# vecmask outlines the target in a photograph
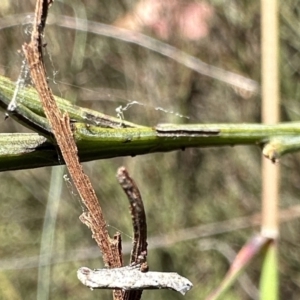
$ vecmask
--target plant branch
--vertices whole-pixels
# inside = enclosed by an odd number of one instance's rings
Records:
[[[133,248],[131,252],[130,265],[139,265],[142,272],[148,272],[148,267],[146,259],[147,253],[147,229],[146,216],[142,199],[140,192],[137,186],[134,181],[129,175],[127,171],[124,167],[120,167],[117,172],[117,178],[127,197],[129,201],[130,205],[130,210],[132,218],[133,230],[134,233]],[[124,300],[140,300],[142,295],[142,288],[141,290],[125,291],[124,294]]]
[[[72,105],[69,101],[55,96],[57,104],[61,111],[68,113],[73,122],[73,133],[79,152],[80,162],[129,155],[133,156],[157,152],[164,152],[184,149],[190,147],[198,147],[248,145],[266,146],[263,152],[266,157],[274,161],[279,159],[282,155],[300,150],[300,141],[298,137],[300,132],[300,122],[294,122],[270,125],[260,124],[200,124],[178,125],[162,124],[155,127],[146,127],[123,120],[92,110]],[[56,165],[60,163],[56,147],[48,120],[45,117],[37,92],[32,88],[25,88],[20,90],[17,99],[17,106],[14,111],[9,111],[9,115],[21,123],[46,137],[47,139],[35,134],[0,134],[0,171],[22,169]],[[15,85],[9,79],[0,76],[0,107],[6,110],[13,96]]]
[[[103,254],[103,258],[106,265],[112,267],[116,265],[105,221],[95,193],[89,179],[84,173],[82,167],[79,162],[76,144],[74,140],[69,118],[67,113],[61,113],[49,86],[46,79],[46,73],[42,57],[42,36],[49,6],[53,1],[38,0],[36,5],[35,18],[32,34],[31,43],[23,45],[23,50],[30,68],[31,76],[37,90],[46,115],[51,127],[57,143],[68,168],[70,175],[81,198],[88,211],[85,216],[88,218],[89,225],[93,233],[93,236],[101,250]]]
[[[78,149],[81,162],[124,156],[133,156],[158,152],[165,152],[177,150],[184,150],[185,148],[196,147],[201,148],[215,146],[253,145],[257,146],[264,147],[264,155],[273,160],[278,160],[282,155],[300,150],[300,123],[295,122],[272,125],[254,124],[206,124],[172,125],[172,129],[167,132],[161,132],[162,125],[155,127],[110,129],[92,126],[86,126],[86,124],[78,123],[73,124],[73,133]],[[25,134],[15,133],[13,134],[0,134],[0,171],[34,168],[57,165],[63,163],[60,158],[57,147],[52,141],[38,134]],[[211,131],[218,131],[218,134]]]

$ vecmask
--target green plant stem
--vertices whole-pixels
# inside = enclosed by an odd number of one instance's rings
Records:
[[[67,112],[71,120],[78,121],[104,127],[127,127],[134,127],[141,128],[145,127],[124,120],[106,115],[96,111],[74,105],[69,101],[56,96],[55,99],[61,111]],[[45,123],[47,123],[43,109],[37,93],[35,89],[26,87],[19,90],[17,97],[17,101],[18,109],[10,116],[24,125],[34,130],[38,130],[34,125],[32,120],[28,121],[27,115],[35,116],[36,122],[41,122],[41,117]],[[8,106],[12,99],[17,85],[9,79],[3,76],[0,76],[0,108],[6,111]]]
[[[176,133],[159,133],[156,128],[122,128],[118,129],[102,128],[94,126],[88,126],[82,123],[76,123],[74,127],[74,135],[79,150],[79,154],[81,161],[88,161],[123,156],[133,156],[157,152],[165,152],[175,150],[183,150],[189,147],[197,147],[247,145],[268,145],[268,141],[276,136],[280,136],[284,142],[293,141],[290,148],[283,147],[279,139],[277,145],[278,149],[283,148],[285,153],[299,150],[300,146],[300,141],[294,138],[300,133],[300,123],[292,123],[273,125],[241,124],[181,125],[171,127],[178,130],[186,130],[184,134]],[[0,134],[0,171],[22,169],[56,165],[63,163],[57,146],[39,134]],[[210,129],[219,130],[219,134],[197,134],[195,130],[198,130],[198,133],[207,131]],[[277,157],[281,157],[279,151]]]
[[[262,267],[260,281],[260,299],[269,300],[274,300],[279,299],[279,284],[278,261],[278,243],[275,239],[268,247],[265,254]]]
[[[264,147],[264,154],[271,159],[277,159],[283,154],[300,150],[300,144],[300,122],[273,125],[253,124],[193,124],[185,125],[163,124],[152,127],[145,127],[73,105],[65,99],[55,98],[61,110],[68,113],[75,122],[72,124],[73,132],[79,151],[81,162],[123,156],[133,156],[157,152],[165,152],[184,149],[190,147],[231,146],[238,145],[255,145]],[[16,111],[11,115],[18,121],[40,133],[24,134],[16,133],[0,134],[0,171],[23,169],[57,165],[64,163],[52,136],[50,126],[44,116],[35,90],[31,88],[22,88],[18,95]],[[0,106],[6,110],[13,96],[15,86],[9,79],[0,76]]]

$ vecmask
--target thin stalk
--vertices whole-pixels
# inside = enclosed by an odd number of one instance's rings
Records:
[[[161,125],[154,128],[150,127],[144,128],[126,128],[114,129],[91,126],[81,123],[74,123],[74,135],[78,148],[81,162],[123,156],[133,156],[158,152],[165,152],[177,150],[183,150],[190,147],[200,147],[246,145],[254,145],[259,146],[278,138],[278,143],[274,146],[277,151],[278,158],[281,154],[281,150],[285,153],[300,150],[300,141],[299,137],[300,129],[300,123],[290,123],[274,125],[246,124],[205,124],[183,125]],[[49,140],[42,136],[37,134],[24,134],[17,133],[13,134],[0,134],[0,171],[34,168],[46,166],[52,166],[61,163],[58,147]]]
[[[278,278],[278,245],[277,241],[279,234],[278,205],[279,199],[280,173],[279,164],[275,165],[263,158],[262,167],[262,223],[261,232],[262,236],[273,239],[273,241],[266,250],[263,263],[260,281],[260,292],[261,299],[270,299],[274,300],[279,299],[278,294],[279,287]],[[279,122],[279,109],[280,105],[279,90],[279,68],[278,63],[279,43],[278,20],[278,0],[261,0],[262,32],[262,113],[263,123],[270,124],[275,124]]]
[[[187,125],[161,124],[154,127],[146,127],[106,115],[96,111],[76,106],[64,99],[56,97],[56,101],[61,111],[67,112],[71,119],[74,137],[78,147],[81,162],[123,156],[132,156],[157,152],[164,152],[184,149],[190,147],[198,147],[246,145],[254,145],[263,147],[263,154],[272,160],[277,160],[281,155],[300,150],[300,122],[273,125],[253,124],[191,124]],[[24,88],[19,91],[16,110],[10,112],[10,116],[37,132],[41,134],[0,134],[0,171],[23,169],[57,165],[61,163],[59,150],[53,138],[49,123],[46,119],[35,89],[31,88]],[[13,96],[15,85],[10,79],[0,76],[0,107],[6,110]]]
[[[275,124],[279,122],[279,84],[278,61],[278,4],[276,0],[262,0],[261,4],[262,14],[262,98],[262,113],[263,123],[268,124]],[[279,165],[275,165],[263,158],[262,173],[263,186],[262,199],[262,234],[267,237],[276,238],[278,235],[278,222],[277,218],[279,187]]]

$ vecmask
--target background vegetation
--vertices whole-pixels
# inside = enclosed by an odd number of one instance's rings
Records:
[[[112,232],[121,230],[127,259],[131,241],[131,224],[127,201],[115,178],[116,169],[123,164],[135,179],[143,195],[148,221],[149,249],[148,262],[152,270],[175,271],[189,278],[195,287],[186,295],[186,299],[202,299],[219,284],[229,266],[229,259],[259,229],[246,218],[260,212],[261,174],[261,151],[253,146],[217,149],[190,149],[180,152],[114,159],[84,163],[85,170],[92,180]],[[224,83],[199,74],[172,60],[150,50],[127,42],[49,24],[46,30],[48,71],[55,93],[82,106],[89,107],[116,116],[115,108],[133,101],[139,102],[123,112],[126,119],[140,124],[153,125],[163,122],[185,123],[260,122],[260,94],[235,89]],[[0,299],[33,299],[42,294],[50,299],[111,299],[107,291],[90,291],[77,280],[76,271],[81,265],[95,268],[104,267],[89,230],[77,219],[82,210],[78,200],[63,179],[64,172],[55,167],[0,173]],[[108,1],[92,0],[60,1],[56,0],[51,10],[51,14],[72,16],[101,23],[116,25],[140,31],[172,45],[210,64],[260,81],[260,5],[259,1],[181,1],[134,1],[128,0]],[[294,217],[297,211],[300,185],[299,153],[282,158],[282,188],[280,205],[282,210],[291,208],[281,226],[280,253],[281,298],[298,299],[300,294],[299,219]],[[299,35],[299,1],[282,1],[280,8],[282,121],[297,121],[299,116]],[[14,80],[18,77],[23,58],[19,51],[23,42],[29,39],[28,14],[33,12],[35,1],[2,1],[0,5],[0,73]],[[57,214],[49,217],[55,225],[53,244],[48,250],[51,260],[49,279],[45,284],[43,269],[39,264],[45,212],[54,205],[59,205]],[[246,285],[250,288],[250,297],[239,282],[230,290],[226,299],[257,299],[256,287],[259,279],[259,261],[248,268]],[[144,299],[181,299],[182,295],[169,291],[145,291]],[[10,120],[0,122],[1,132],[29,131]],[[198,31],[190,31],[185,20],[195,20]],[[242,218],[243,229],[235,225],[235,218]],[[5,25],[10,15],[16,24],[10,27]],[[188,235],[194,227],[198,228],[194,238]],[[58,183],[62,181],[62,191]]]

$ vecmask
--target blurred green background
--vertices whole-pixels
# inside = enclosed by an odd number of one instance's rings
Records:
[[[121,231],[124,245],[125,262],[128,261],[132,238],[131,221],[127,200],[115,178],[116,169],[123,164],[136,181],[144,200],[148,223],[149,248],[148,259],[151,270],[175,271],[191,280],[195,286],[184,299],[203,299],[218,285],[225,274],[232,258],[249,238],[259,231],[259,226],[250,224],[249,217],[260,213],[261,173],[261,153],[256,146],[229,148],[193,149],[163,154],[121,158],[84,163],[84,169],[93,182],[111,232]],[[113,38],[57,26],[50,18],[46,31],[47,52],[45,57],[51,86],[56,94],[84,106],[116,116],[116,108],[134,101],[139,102],[124,111],[124,119],[149,126],[164,122],[185,123],[260,122],[260,94],[239,89],[191,70],[181,64],[147,48]],[[77,219],[82,211],[77,195],[63,179],[66,170],[56,167],[0,173],[0,299],[112,299],[111,292],[98,290],[90,291],[77,280],[76,271],[81,266],[96,268],[103,267],[102,259],[89,230]],[[56,1],[50,10],[50,14],[68,16],[126,28],[140,32],[171,45],[209,64],[244,76],[260,82],[260,1],[234,1],[146,0],[139,1],[125,0],[110,1],[90,0]],[[281,210],[290,209],[281,225],[280,254],[281,299],[300,299],[300,245],[298,207],[300,185],[299,154],[285,156],[280,162],[282,169]],[[299,119],[300,29],[299,25],[300,1],[287,0],[280,3],[280,18],[282,121],[295,121]],[[0,74],[17,81],[22,63],[21,45],[30,38],[30,15],[34,10],[35,1],[19,1],[0,0]],[[260,260],[248,267],[247,277],[236,283],[224,299],[258,299],[257,292],[260,270]],[[52,212],[47,219],[55,228],[53,244],[46,242],[47,267],[38,266],[43,260],[39,259],[42,239],[51,239],[51,231],[44,226],[46,208]],[[181,295],[171,291],[145,291],[142,299],[182,299]],[[0,112],[0,132],[29,132],[11,119],[4,121],[4,113]]]

